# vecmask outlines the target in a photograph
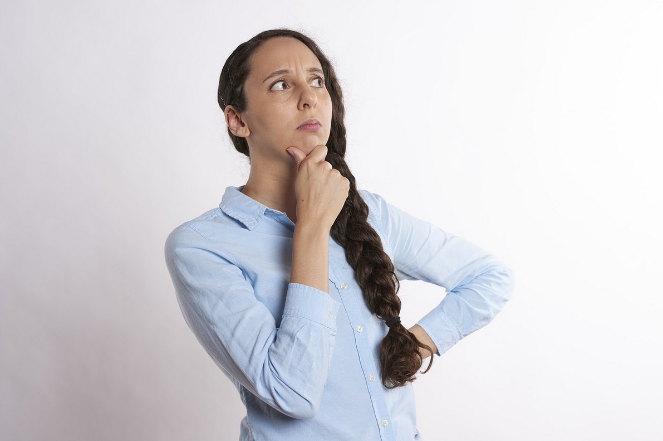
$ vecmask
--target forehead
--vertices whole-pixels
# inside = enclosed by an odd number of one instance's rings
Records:
[[[318,59],[306,45],[297,39],[288,37],[276,37],[268,40],[261,45],[253,54],[251,58],[251,71],[250,76],[262,79],[271,73],[277,70],[284,69],[294,70],[301,68],[305,70],[311,67],[316,67],[321,69],[321,65]]]

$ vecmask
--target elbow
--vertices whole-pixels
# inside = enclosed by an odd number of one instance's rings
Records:
[[[302,394],[302,390],[296,391],[290,388],[284,387],[272,387],[266,390],[258,385],[242,383],[242,388],[249,394],[258,399],[266,404],[272,409],[290,418],[303,420],[307,419],[311,419],[317,416],[320,407],[321,399],[316,400]]]
[[[503,264],[501,264],[492,269],[492,283],[494,283],[494,287],[493,291],[495,294],[495,300],[499,310],[501,310],[505,303],[509,301],[513,297],[515,285],[514,271],[509,267]]]
[[[320,403],[319,401],[312,401],[301,397],[297,401],[290,403],[283,403],[279,406],[279,410],[284,414],[292,418],[299,419],[311,419],[315,417],[319,411]]]
[[[504,292],[505,302],[511,299],[514,293],[515,289],[515,278],[514,271],[510,267],[504,266],[502,268],[502,272],[504,279]]]
[[[515,290],[515,275],[513,270],[502,261],[494,255],[489,255],[485,264],[480,273],[474,280],[480,286],[488,292],[496,304],[502,305],[512,298]]]
[[[306,403],[302,405],[298,411],[290,416],[297,419],[310,419],[314,418],[317,414],[319,409],[319,403],[306,402]]]
[[[513,297],[515,285],[514,271],[509,267],[496,259],[485,272],[481,276],[482,281],[479,283],[485,290],[487,299],[489,298],[492,305],[493,315],[500,311],[507,302]]]
[[[304,376],[298,376],[294,378],[290,378],[288,382],[283,381],[284,379],[276,375],[271,379],[276,380],[269,388],[269,401],[274,408],[285,415],[292,418],[299,419],[313,419],[317,414],[321,404],[325,381],[317,375],[316,378],[308,378]]]

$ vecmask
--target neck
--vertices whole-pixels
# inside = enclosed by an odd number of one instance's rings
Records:
[[[241,192],[269,208],[283,212],[296,224],[296,206],[295,181],[297,174],[297,168],[295,162],[287,163],[275,161],[265,162],[256,157],[251,159],[251,166],[249,178]]]

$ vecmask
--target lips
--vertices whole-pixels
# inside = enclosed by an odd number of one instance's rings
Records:
[[[296,128],[299,130],[312,131],[317,130],[321,128],[321,124],[319,120],[314,118],[310,118],[312,119],[308,119],[301,124]]]

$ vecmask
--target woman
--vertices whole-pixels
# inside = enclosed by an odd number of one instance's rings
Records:
[[[298,32],[280,29],[263,32],[238,47],[229,57],[221,72],[218,97],[235,149],[248,156],[252,168],[246,185],[226,188],[220,206],[174,229],[166,243],[166,259],[186,322],[211,357],[235,385],[248,412],[241,424],[240,440],[423,440],[417,429],[412,383],[425,358],[439,356],[462,338],[489,323],[513,293],[512,271],[479,247],[395,208],[375,193],[358,189],[344,158],[346,146],[342,92],[330,62],[312,40]],[[421,280],[443,286],[448,292],[442,302],[409,330],[400,323],[399,279]]]

